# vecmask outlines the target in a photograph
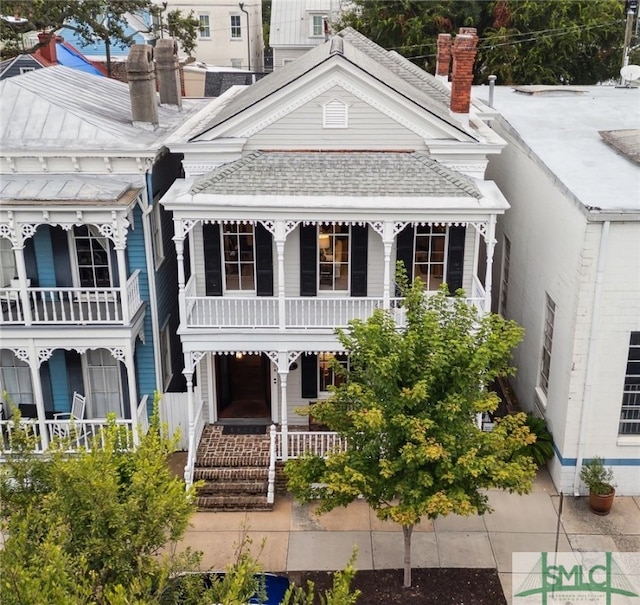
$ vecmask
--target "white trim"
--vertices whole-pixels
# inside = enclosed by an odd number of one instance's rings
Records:
[[[211,18],[210,13],[206,12],[198,12],[197,16],[199,24],[198,23],[197,36],[198,40],[207,40],[207,41],[212,39],[211,32]],[[201,24],[201,19],[206,17],[207,22],[206,29],[208,29],[208,35],[201,35],[200,30],[204,29]]]
[[[156,200],[151,209],[150,216],[150,221],[152,245],[155,271],[156,269],[157,271],[164,261],[165,257],[162,227],[161,206]]]

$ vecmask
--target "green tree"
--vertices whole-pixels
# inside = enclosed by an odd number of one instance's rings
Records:
[[[476,27],[480,38],[476,66],[476,83],[485,83],[490,74],[496,74],[500,84],[591,84],[617,77],[621,66],[625,19],[623,2],[616,0],[473,0],[467,1],[445,0],[354,0],[353,9],[345,14],[337,27],[350,25],[385,48],[392,48],[420,65],[427,63],[432,72],[435,67],[437,33],[456,33],[461,26]]]
[[[319,500],[319,514],[343,506],[362,496],[382,520],[390,520],[402,526],[404,541],[404,585],[411,586],[411,537],[414,526],[424,517],[431,519],[452,513],[460,515],[482,514],[490,510],[485,489],[495,487],[523,494],[530,489],[536,468],[529,456],[513,456],[522,447],[535,439],[524,423],[524,414],[509,416],[497,423],[493,432],[483,432],[476,426],[476,414],[496,409],[498,397],[485,386],[498,376],[510,373],[511,350],[522,337],[521,327],[494,314],[480,315],[459,296],[450,299],[443,292],[426,299],[420,281],[408,287],[404,278],[399,278],[404,297],[405,325],[399,329],[391,312],[378,310],[366,321],[353,321],[347,331],[338,331],[338,337],[349,357],[348,370],[336,363],[333,370],[346,378],[327,400],[313,405],[313,417],[346,439],[346,450],[333,452],[326,458],[311,456],[287,462],[288,487],[299,501]]]
[[[0,551],[0,601],[5,605],[26,605],[31,603],[116,605],[160,603],[172,574],[197,568],[200,556],[188,550],[177,554],[175,544],[183,536],[194,509],[194,488],[185,491],[184,483],[172,474],[166,461],[174,442],[163,438],[156,421],[134,451],[121,447],[131,439],[130,432],[112,420],[90,451],[82,450],[72,456],[64,453],[64,443],[54,444],[47,454],[35,454],[32,440],[19,424],[18,410],[12,431],[12,453],[5,454],[6,462],[0,466],[0,527],[5,537],[4,547]],[[228,588],[230,596],[239,589],[254,591],[253,576],[260,568],[253,560],[244,556],[231,570],[232,576],[243,580]]]
[[[22,34],[26,31],[36,30],[43,31],[55,31],[64,27],[74,30],[85,43],[92,44],[97,39],[102,40],[105,46],[107,69],[111,76],[111,44],[115,43],[124,49],[133,42],[127,32],[126,14],[148,12],[156,17],[154,21],[160,24],[158,34],[162,34],[164,27],[161,8],[150,0],[75,0],[3,0],[2,6],[3,14],[19,16],[27,21],[18,24],[9,22],[5,19],[0,19],[0,39],[5,45],[5,54],[9,55],[24,51],[21,47]],[[178,9],[168,13],[166,20],[166,32],[177,39],[186,53],[190,54],[195,49],[198,21],[192,13],[184,16]]]

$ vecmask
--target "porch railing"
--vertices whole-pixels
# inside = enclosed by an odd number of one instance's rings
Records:
[[[139,282],[140,271],[136,270],[127,281],[126,288],[129,316],[124,317],[121,288],[41,288],[29,287],[26,291],[29,309],[24,308],[20,288],[0,288],[0,324],[31,325],[75,325],[98,324],[125,325],[129,323],[142,303],[140,295]]]
[[[65,446],[64,452],[75,452],[82,448],[89,450],[96,445],[104,448],[104,431],[108,424],[106,419],[94,419],[75,421],[45,420],[44,424],[49,444],[58,441],[64,442]],[[41,425],[38,419],[21,419],[18,426],[25,431],[29,439],[33,440],[35,454],[45,452],[41,431]],[[0,455],[14,453],[13,445],[16,428],[14,420],[1,420],[0,425]],[[129,419],[116,419],[115,424],[126,428],[126,442],[122,443],[121,447],[131,449],[134,445],[132,435],[133,421]]]
[[[275,297],[220,297],[204,296],[200,297],[187,295],[185,299],[187,315],[186,320],[188,328],[232,329],[238,328],[259,330],[280,328],[278,311],[279,300]],[[365,320],[378,308],[383,308],[383,299],[378,297],[291,297],[285,299],[284,329],[298,330],[331,329],[338,327],[347,327],[350,320],[355,319]],[[468,303],[474,305],[483,313],[485,304],[484,292],[479,284],[473,288],[473,296],[465,299]],[[390,302],[391,310],[396,322],[400,326],[404,325],[405,315],[400,298],[391,298]]]

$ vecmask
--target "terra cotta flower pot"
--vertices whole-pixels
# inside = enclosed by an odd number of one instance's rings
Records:
[[[615,490],[612,486],[610,493],[602,495],[591,493],[589,495],[589,502],[591,510],[595,514],[603,516],[609,514],[615,495]]]

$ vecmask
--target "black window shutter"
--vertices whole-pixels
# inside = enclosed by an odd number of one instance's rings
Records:
[[[396,257],[397,261],[402,261],[406,270],[408,279],[410,283],[413,281],[414,249],[414,229],[411,225],[407,225],[397,236],[396,241]],[[393,268],[393,274],[395,277],[395,268]],[[399,295],[398,291],[395,295]]]
[[[315,225],[300,225],[300,296],[316,296],[317,280],[317,230]]]
[[[449,237],[447,263],[447,275],[446,279],[450,294],[454,294],[456,290],[462,287],[464,263],[464,250],[466,227],[462,226],[449,227]]]
[[[355,225],[351,227],[351,290],[350,294],[355,297],[362,296],[367,296],[367,272],[368,250],[368,227]]]
[[[258,296],[273,296],[273,262],[272,239],[271,235],[267,229],[261,224],[257,223],[255,227],[256,288]]]
[[[301,357],[301,398],[314,399],[318,397],[318,368],[317,355],[313,354],[303,354]]]
[[[56,285],[59,287],[73,287],[70,259],[70,253],[69,242],[67,232],[57,228],[50,228],[50,234],[53,256]]]
[[[67,377],[69,388],[69,397],[75,391],[82,395],[86,395],[83,376],[81,359],[80,354],[75,351],[64,351]]]
[[[203,224],[203,230],[204,250],[205,280],[206,296],[222,296],[223,292],[221,258],[220,235],[220,226],[216,223],[212,224]]]

